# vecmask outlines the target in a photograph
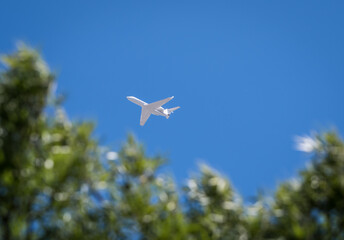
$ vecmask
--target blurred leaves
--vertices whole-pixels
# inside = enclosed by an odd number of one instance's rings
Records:
[[[228,179],[206,165],[201,165],[199,173],[189,178],[181,192],[176,186],[172,178],[165,174],[160,174],[159,167],[166,163],[166,158],[162,156],[147,157],[143,145],[136,141],[133,135],[129,135],[118,152],[102,147],[92,135],[94,127],[92,123],[70,121],[62,106],[62,97],[55,95],[55,87],[54,76],[36,51],[22,45],[15,53],[3,57],[5,68],[0,74],[0,239],[159,239],[344,239],[344,142],[333,132],[306,137],[297,137],[297,149],[308,153],[312,158],[311,164],[292,180],[280,184],[273,196],[258,195],[257,199],[251,204],[245,204]]]

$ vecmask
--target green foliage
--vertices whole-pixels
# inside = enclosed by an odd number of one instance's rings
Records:
[[[25,47],[21,47],[17,52],[4,58],[7,68],[5,72],[1,74],[0,93],[0,127],[1,133],[0,144],[0,194],[1,198],[0,213],[3,239],[39,238],[46,239],[53,236],[57,238],[66,236],[75,229],[68,223],[73,219],[83,218],[83,214],[77,209],[83,207],[83,202],[87,196],[80,193],[81,184],[92,184],[98,176],[94,174],[101,168],[97,143],[90,137],[93,127],[90,123],[72,124],[65,117],[62,109],[56,107],[55,116],[46,116],[44,112],[48,97],[49,89],[52,85],[54,77],[36,52]]]
[[[344,175],[344,144],[335,133],[327,133],[321,136],[318,136],[319,146],[314,154],[312,162],[307,169],[302,171],[298,179],[281,185],[276,193],[274,207],[281,213],[275,219],[273,225],[275,233],[287,237],[287,239],[344,239]]]
[[[36,51],[23,46],[15,53],[4,57],[5,69],[0,74],[0,239],[8,240],[19,239],[198,239],[344,239],[344,143],[335,133],[324,133],[311,141],[313,150],[311,164],[293,180],[280,184],[273,196],[259,196],[257,201],[250,205],[245,205],[228,180],[209,167],[201,165],[199,174],[191,177],[180,192],[171,177],[156,172],[167,160],[161,156],[148,157],[143,146],[130,134],[117,153],[108,150],[99,146],[97,140],[92,137],[93,124],[86,122],[70,122],[58,99],[52,92],[54,76]]]
[[[190,233],[193,239],[223,239],[225,235],[227,239],[236,239],[245,238],[247,234],[244,224],[243,213],[243,208],[240,198],[236,197],[232,188],[229,182],[219,174],[205,165],[201,165],[201,173],[199,177],[189,179],[187,186],[185,189],[187,196],[187,211],[186,218],[188,219],[190,226]]]

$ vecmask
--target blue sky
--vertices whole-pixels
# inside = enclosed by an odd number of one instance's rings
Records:
[[[169,156],[169,162],[163,171],[171,173],[181,185],[189,174],[197,172],[197,162],[205,162],[229,178],[245,199],[256,194],[258,189],[274,190],[277,183],[296,175],[309,159],[309,155],[294,150],[293,136],[309,134],[311,130],[321,131],[335,127],[340,132],[344,132],[344,27],[344,1],[186,1],[85,1],[29,1],[2,1],[0,3],[1,34],[0,39],[0,53],[7,53],[15,50],[15,43],[20,40],[40,49],[51,68],[58,74],[58,92],[69,94],[65,106],[71,119],[89,119],[97,122],[96,136],[105,144],[118,148],[129,132],[133,132],[145,145],[149,154],[163,153]],[[125,99],[129,94],[150,102],[171,96],[176,96],[166,107],[181,106],[168,120],[161,117],[152,116],[143,128],[139,126],[140,108]]]

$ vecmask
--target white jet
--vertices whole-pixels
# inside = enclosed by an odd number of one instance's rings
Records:
[[[137,98],[132,96],[128,96],[127,99],[132,102],[142,107],[141,113],[140,124],[142,127],[146,122],[151,114],[159,116],[163,116],[167,118],[167,120],[172,112],[180,108],[179,106],[174,108],[166,109],[162,108],[162,105],[166,104],[166,103],[174,98],[173,96],[156,102],[152,103],[149,104]]]

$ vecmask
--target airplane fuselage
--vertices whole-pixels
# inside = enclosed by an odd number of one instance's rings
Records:
[[[154,115],[159,116],[163,116],[167,118],[168,118],[170,114],[167,113],[169,112],[165,111],[167,110],[161,107],[160,107],[156,109],[155,109],[152,111],[150,112]]]

